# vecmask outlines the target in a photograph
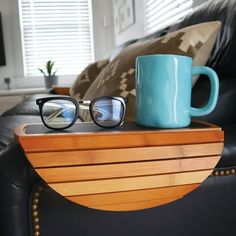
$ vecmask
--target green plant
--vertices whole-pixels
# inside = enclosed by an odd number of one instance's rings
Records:
[[[45,67],[46,71],[42,70],[44,69],[38,68],[38,70],[46,77],[54,77],[57,71],[58,70],[54,70],[53,72],[54,62],[50,60],[48,61],[47,62]]]

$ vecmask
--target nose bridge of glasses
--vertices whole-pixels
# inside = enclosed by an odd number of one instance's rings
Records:
[[[90,104],[91,102],[91,100],[80,100],[76,102],[78,102],[78,104]]]
[[[88,100],[80,101],[82,100],[76,102],[79,104],[79,109],[88,110],[89,110],[89,106],[91,102],[92,101]]]

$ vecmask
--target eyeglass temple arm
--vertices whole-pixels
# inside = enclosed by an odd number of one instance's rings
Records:
[[[49,120],[53,119],[57,117],[66,110],[70,108],[65,108],[63,109],[59,110],[61,109],[59,109],[53,113],[49,116],[48,115],[47,120]],[[87,100],[85,101],[78,101],[79,104],[85,104],[85,106],[81,105],[82,108],[86,110],[89,110],[88,104],[89,105],[91,101]]]
[[[91,100],[85,100],[81,101],[78,101],[79,105],[80,103],[80,108],[85,110],[89,110],[89,105],[91,102]],[[108,113],[107,113],[105,109],[101,109],[101,108],[94,107],[96,112],[97,111],[98,111],[110,118],[112,118],[112,116]]]
[[[96,108],[95,106],[95,111],[97,111],[105,115],[110,118],[112,118],[112,115],[105,110],[106,109]]]
[[[47,119],[48,121],[53,119],[57,117],[62,113],[68,109],[71,109],[69,108],[65,108],[63,109],[59,109],[51,114],[51,115],[47,117]]]
[[[128,98],[124,97],[123,98],[126,105],[128,102]]]

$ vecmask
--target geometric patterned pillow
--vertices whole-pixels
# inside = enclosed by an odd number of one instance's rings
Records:
[[[134,43],[127,47],[119,54],[104,68],[91,85],[83,98],[85,100],[90,100],[96,97],[109,95],[112,96],[120,96],[127,97],[128,101],[126,117],[126,121],[135,120],[135,97],[136,93],[135,88],[135,60],[138,55],[157,54],[177,54],[192,57],[194,66],[199,65],[205,65],[210,55],[212,49],[215,43],[216,37],[221,24],[220,21],[214,21],[194,25],[169,33],[162,37],[143,42]]]
[[[103,68],[107,65],[109,61],[108,59],[104,59],[90,64],[81,72],[73,84],[69,91],[70,95],[71,96],[77,99],[82,99],[84,95],[89,87],[99,74]]]

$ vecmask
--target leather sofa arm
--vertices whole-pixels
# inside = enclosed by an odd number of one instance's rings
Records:
[[[55,86],[53,86],[53,90],[52,88],[51,93],[61,95],[68,95],[69,97],[70,93],[69,94],[70,87]]]
[[[30,193],[33,186],[41,180],[29,164],[24,155],[19,145],[15,142],[14,142],[1,152],[0,163],[0,223],[0,235],[9,236],[29,236],[31,229],[31,223],[29,215],[31,211],[30,210],[30,203],[29,205]]]

